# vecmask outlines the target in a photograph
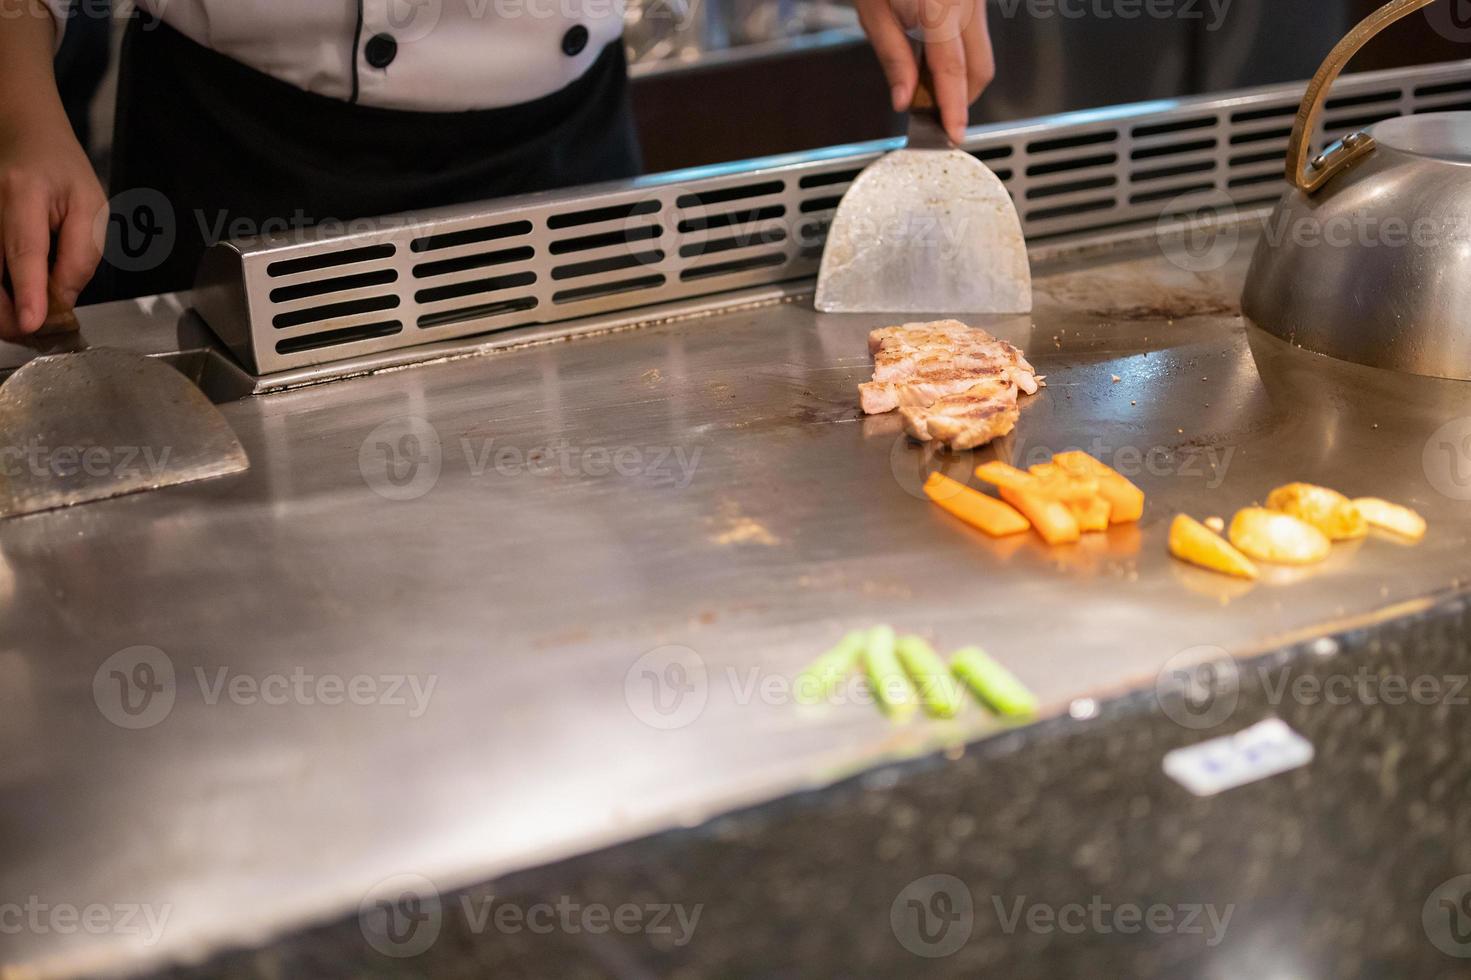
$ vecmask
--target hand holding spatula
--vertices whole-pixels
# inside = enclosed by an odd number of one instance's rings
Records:
[[[918,86],[910,110],[907,146],[886,155],[863,171],[841,201],[828,235],[818,280],[816,308],[825,312],[873,312],[947,314],[1011,314],[1031,312],[1032,302],[1029,261],[1017,211],[1000,179],[971,154],[957,148],[940,125],[929,77],[921,62]]]

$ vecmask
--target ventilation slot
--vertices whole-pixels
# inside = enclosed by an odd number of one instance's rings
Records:
[[[857,177],[861,171],[854,169],[805,176],[799,179],[799,187],[803,189],[809,189],[849,183]]]
[[[1417,87],[1414,91],[1414,95],[1418,98],[1423,98],[1455,93],[1471,92],[1471,81],[1458,81],[1427,86]]]
[[[787,235],[785,230],[779,227],[770,227],[749,235],[740,235],[728,238],[707,240],[682,246],[679,250],[680,258],[689,258],[755,246],[775,245],[786,240]]]
[[[400,297],[389,295],[320,306],[277,314],[273,319],[273,325],[278,329],[284,329],[320,321],[397,308],[400,304]]]
[[[607,296],[633,292],[661,286],[666,282],[666,277],[660,273],[647,276],[619,281],[596,284],[560,291],[554,294],[553,303],[563,304]]]
[[[1118,137],[1117,132],[1111,130],[1097,133],[1036,141],[1028,144],[1027,149],[1030,154],[1042,154],[1083,147],[1115,143]]]
[[[481,268],[528,260],[536,254],[530,245],[490,252],[480,253],[416,265],[413,270],[415,278],[428,278]]]
[[[499,240],[529,234],[532,230],[531,221],[521,220],[477,228],[468,229],[419,238],[412,241],[410,245],[411,250],[416,253]]]
[[[1402,96],[1398,90],[1394,90],[1329,99],[1325,105],[1326,111],[1331,112],[1339,109],[1356,107],[1389,101],[1396,101]]]
[[[632,203],[549,216],[546,223],[549,229],[556,230],[609,221],[620,220],[655,213],[661,209],[661,203],[656,200],[647,200]]]
[[[1169,156],[1212,150],[1218,145],[1218,141],[1214,138],[1206,140],[1202,140],[1185,143],[1168,144],[1137,149],[1132,152],[1131,159],[1137,161]]]
[[[1236,134],[1231,136],[1230,141],[1231,146],[1248,145],[1273,140],[1286,141],[1291,135],[1291,127]]]
[[[1164,188],[1136,194],[1130,197],[1129,201],[1130,205],[1139,205],[1212,190],[1215,184],[1207,182],[1178,187]]]
[[[434,287],[420,290],[415,295],[416,301],[422,304],[492,292],[529,285],[536,281],[536,275],[531,272],[520,272],[501,276]]]
[[[811,198],[800,203],[799,209],[803,214],[834,210],[839,206],[842,198],[838,196]]]
[[[1193,163],[1181,164],[1169,167],[1137,171],[1133,173],[1132,179],[1137,182],[1146,182],[1180,176],[1214,171],[1217,165],[1215,160],[1207,160]]]
[[[1132,131],[1132,136],[1137,139],[1142,139],[1214,127],[1218,120],[1213,116],[1209,116],[1165,124],[1148,125],[1135,127]]]
[[[761,183],[683,195],[678,198],[676,203],[679,208],[688,208],[723,203],[755,197],[781,193],[786,186],[780,181],[770,181]]]
[[[554,267],[551,274],[553,280],[563,280],[623,270],[628,268],[656,264],[665,258],[665,252],[656,249],[648,251],[604,258]]]
[[[393,320],[345,328],[281,340],[274,345],[278,354],[295,354],[354,342],[391,336],[401,332],[402,326],[401,321]]]
[[[608,232],[552,242],[549,248],[550,254],[559,255],[656,239],[664,233],[662,227],[655,225],[648,225]]]
[[[1029,177],[1033,177],[1110,165],[1116,163],[1118,158],[1116,154],[1110,153],[1098,155],[1029,166],[1026,172]]]
[[[1241,124],[1296,115],[1299,109],[1299,104],[1295,102],[1276,106],[1240,112],[1232,114],[1231,119],[1232,124]]]
[[[1230,157],[1229,165],[1233,168],[1259,164],[1272,163],[1285,166],[1285,152],[1270,151],[1255,153]]]
[[[1026,218],[1031,221],[1045,221],[1057,218],[1088,213],[1103,210],[1108,210],[1114,207],[1115,203],[1112,198],[1104,200],[1097,200],[1052,208],[1037,210],[1028,212]]]
[[[533,296],[507,300],[428,314],[418,317],[417,326],[421,329],[439,327],[492,318],[534,309],[539,303]]]
[[[1443,112],[1471,110],[1471,101],[1465,101],[1429,106],[1423,106],[1414,110],[1414,114],[1420,114],[1432,112]]]
[[[330,279],[312,281],[290,286],[279,287],[271,291],[269,297],[272,303],[285,303],[327,294],[394,283],[398,278],[397,271],[390,269],[364,273]]]
[[[787,212],[783,205],[773,205],[767,207],[687,219],[681,221],[678,226],[679,233],[686,234],[694,232],[718,229],[782,217]]]
[[[1026,198],[1030,200],[1057,196],[1067,194],[1116,186],[1118,180],[1116,176],[1109,175],[1091,179],[1030,188],[1026,193]]]
[[[780,265],[787,261],[784,253],[778,252],[736,260],[691,268],[681,271],[680,280],[686,282],[694,281],[741,272]]]
[[[267,266],[267,276],[275,278],[373,260],[392,257],[397,252],[393,244],[382,244],[274,262]]]

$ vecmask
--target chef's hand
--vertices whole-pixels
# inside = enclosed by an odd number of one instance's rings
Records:
[[[995,66],[987,19],[986,0],[855,0],[860,21],[873,46],[889,82],[895,111],[907,110],[915,93],[918,74],[914,48],[907,29],[914,29],[923,40],[924,56],[944,128],[955,143],[963,141],[969,107],[995,76]]]
[[[93,234],[93,223],[108,201],[87,157],[73,133],[58,96],[51,64],[54,28],[43,5],[22,5],[20,15],[0,22],[0,65],[4,66],[0,92],[0,274],[8,273],[13,295],[0,288],[0,339],[16,340],[39,329],[48,314],[48,276],[59,298],[71,306],[96,270],[102,256]],[[57,234],[55,266],[48,269],[52,232]]]

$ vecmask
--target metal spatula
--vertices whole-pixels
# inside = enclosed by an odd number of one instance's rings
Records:
[[[1030,266],[1017,211],[1000,179],[976,158],[954,146],[941,125],[924,64],[910,113],[907,145],[866,168],[843,197],[829,232],[818,279],[816,307],[824,312],[963,313],[1027,313],[1032,307]]]
[[[165,362],[113,348],[87,348],[69,311],[49,317],[43,350],[73,350],[39,357],[18,368],[0,387],[0,519],[240,472],[248,468],[247,456],[222,414],[192,382]]]

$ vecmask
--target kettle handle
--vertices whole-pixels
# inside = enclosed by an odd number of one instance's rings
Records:
[[[1352,29],[1330,53],[1309,84],[1296,117],[1287,152],[1287,179],[1293,186],[1307,194],[1314,193],[1347,165],[1369,153],[1375,146],[1374,140],[1365,134],[1356,134],[1312,161],[1308,160],[1310,139],[1315,132],[1330,88],[1353,57],[1371,40],[1388,27],[1413,13],[1430,5],[1437,0],[1391,0]]]

